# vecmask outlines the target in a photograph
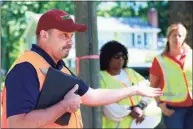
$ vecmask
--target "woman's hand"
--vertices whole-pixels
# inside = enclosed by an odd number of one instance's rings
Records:
[[[136,123],[138,124],[139,122],[139,124],[144,120],[144,116],[143,111],[142,109],[138,107],[134,107],[129,115],[135,119],[136,119]]]
[[[138,107],[134,107],[131,111],[131,113],[129,115],[135,119],[135,118],[139,118],[138,117],[143,115],[143,110],[142,109]]]
[[[160,107],[164,115],[169,116],[173,115],[175,112],[175,111],[166,107],[166,103],[162,103],[161,102]]]

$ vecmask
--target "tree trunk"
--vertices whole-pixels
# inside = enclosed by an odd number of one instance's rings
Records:
[[[171,24],[179,22],[183,24],[186,28],[188,32],[186,40],[187,44],[190,45],[191,49],[193,47],[193,43],[192,39],[193,35],[192,31],[193,31],[192,19],[193,11],[193,2],[191,1],[170,1],[169,4],[169,18],[168,16],[169,25],[171,25]]]

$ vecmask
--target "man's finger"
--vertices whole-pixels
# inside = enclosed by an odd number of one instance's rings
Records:
[[[158,93],[162,93],[163,91],[159,89],[154,89],[153,92]]]
[[[79,86],[77,83],[76,85],[69,91],[73,93],[78,90]]]
[[[152,92],[156,95],[163,95],[163,92],[160,90],[155,90]]]

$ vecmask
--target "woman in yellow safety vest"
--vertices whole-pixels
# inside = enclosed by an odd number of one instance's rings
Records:
[[[102,127],[105,128],[141,128],[145,127],[149,128],[153,128],[160,122],[161,118],[161,111],[157,106],[155,100],[152,99],[147,97],[136,96],[132,96],[127,99],[121,100],[118,102],[113,104],[107,105],[102,107]],[[136,85],[136,84],[143,85],[148,85],[149,87],[148,83],[146,84],[144,77],[143,77],[132,69],[126,67],[128,60],[128,55],[127,57],[128,52],[125,46],[118,42],[113,40],[108,42],[102,46],[101,50],[100,51],[100,82],[101,88],[115,89]],[[132,119],[136,119],[135,123]],[[148,106],[150,110],[146,110],[148,109]],[[154,105],[151,104],[154,102]]]
[[[193,128],[192,119],[193,121],[192,94],[192,49],[185,43],[185,39],[187,34],[186,28],[181,24],[173,24],[168,28],[167,39],[167,43],[164,51],[159,55],[155,57],[150,70],[150,81],[152,87],[160,87],[165,95],[155,98],[159,107],[162,109],[164,123],[167,128]]]

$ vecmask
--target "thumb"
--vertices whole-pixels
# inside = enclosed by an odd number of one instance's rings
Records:
[[[73,93],[78,90],[79,86],[77,83],[76,85],[69,91]]]

